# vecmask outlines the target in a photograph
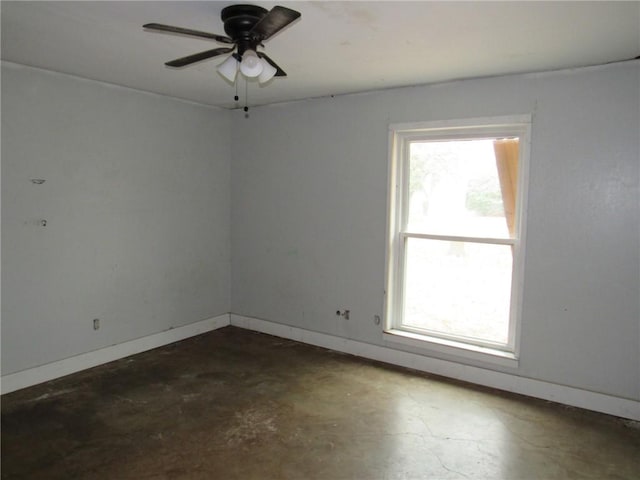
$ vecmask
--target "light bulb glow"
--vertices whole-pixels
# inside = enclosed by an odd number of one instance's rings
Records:
[[[262,73],[263,67],[261,60],[257,55],[255,51],[252,50],[248,50],[243,53],[241,64],[240,62],[240,69],[243,74],[247,77],[251,78],[259,76]]]

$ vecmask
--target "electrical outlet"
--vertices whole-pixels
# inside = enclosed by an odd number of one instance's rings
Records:
[[[100,327],[100,320],[96,318],[97,319],[93,319],[93,328],[94,330],[98,330]]]

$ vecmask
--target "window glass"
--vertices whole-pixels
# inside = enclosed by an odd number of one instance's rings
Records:
[[[409,156],[409,202],[407,232],[447,235],[481,237],[506,238],[510,236],[505,215],[505,207],[502,193],[494,148],[494,139],[482,139],[480,140],[444,141],[415,141],[410,143]]]
[[[502,245],[407,238],[406,257],[403,326],[435,332],[449,336],[460,336],[500,344],[507,344],[509,332],[509,314],[512,270],[512,250],[510,245]]]

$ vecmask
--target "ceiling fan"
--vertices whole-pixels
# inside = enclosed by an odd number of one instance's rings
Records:
[[[238,68],[244,76],[251,78],[257,77],[262,84],[275,76],[283,77],[287,74],[272,60],[264,53],[256,49],[263,46],[263,42],[293,22],[301,16],[300,12],[281,6],[276,6],[269,11],[259,6],[239,4],[225,7],[221,12],[221,16],[227,36],[156,23],[150,23],[143,25],[144,29],[210,39],[230,46],[208,50],[170,61],[164,64],[170,67],[184,67],[206,59],[233,52],[218,68],[219,73],[230,81],[235,82]]]

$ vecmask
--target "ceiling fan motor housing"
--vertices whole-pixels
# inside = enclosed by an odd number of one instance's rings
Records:
[[[223,22],[225,33],[232,39],[237,42],[238,48],[238,54],[242,55],[246,49],[254,49],[260,44],[261,38],[252,38],[251,31],[256,24],[269,12],[260,6],[242,5],[232,5],[224,8],[221,13],[221,18]]]

